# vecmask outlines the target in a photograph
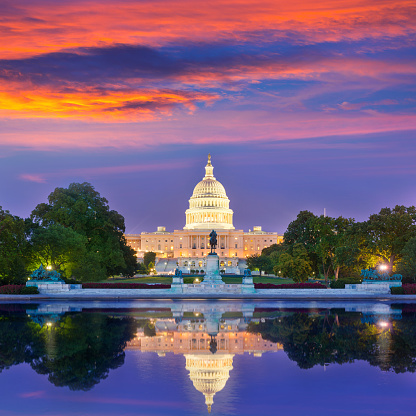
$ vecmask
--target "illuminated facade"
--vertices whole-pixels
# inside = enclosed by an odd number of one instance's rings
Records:
[[[209,154],[204,177],[195,187],[189,202],[189,209],[185,211],[186,223],[183,230],[166,231],[166,227],[158,227],[156,232],[126,235],[127,242],[136,252],[140,259],[146,251],[156,252],[158,260],[156,267],[157,273],[172,273],[177,266],[184,272],[189,272],[193,270],[204,271],[205,263],[205,257],[210,251],[208,235],[213,228],[217,233],[218,245],[216,251],[220,258],[220,267],[227,273],[233,273],[240,274],[245,267],[245,258],[250,255],[261,254],[263,248],[282,242],[283,237],[273,232],[264,232],[260,226],[255,227],[247,232],[235,229],[233,225],[233,210],[229,208],[230,202],[224,187],[214,176],[211,158]]]

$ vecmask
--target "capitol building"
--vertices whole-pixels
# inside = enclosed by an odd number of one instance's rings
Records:
[[[129,245],[135,250],[139,259],[143,257],[144,253],[151,251],[157,254],[156,271],[161,274],[172,273],[177,266],[186,274],[193,270],[204,271],[206,255],[210,252],[209,241],[209,233],[214,229],[217,233],[218,245],[216,251],[220,259],[220,267],[225,273],[240,274],[246,266],[245,257],[260,253],[265,247],[282,242],[283,237],[275,232],[264,232],[260,226],[256,226],[247,232],[236,230],[233,224],[233,211],[230,207],[230,201],[223,186],[214,176],[212,162],[209,154],[204,177],[195,187],[189,202],[189,209],[185,210],[186,223],[182,230],[166,231],[165,227],[157,227],[157,231],[138,234],[129,234],[125,236]]]

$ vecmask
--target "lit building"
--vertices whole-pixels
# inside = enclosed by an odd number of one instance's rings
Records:
[[[205,256],[210,252],[209,241],[209,232],[214,229],[217,233],[218,244],[216,251],[220,258],[220,266],[226,273],[241,274],[246,265],[245,258],[251,255],[260,254],[263,249],[271,245],[282,242],[283,237],[275,232],[264,232],[260,226],[256,226],[247,232],[235,229],[233,225],[233,210],[229,207],[230,201],[226,194],[224,186],[214,177],[210,154],[209,154],[204,177],[195,187],[189,202],[189,208],[185,212],[186,224],[182,230],[166,231],[166,227],[158,227],[156,232],[126,235],[127,243],[135,249],[139,258],[143,257],[144,253],[151,251],[157,253],[157,260],[156,269],[158,273],[172,273],[177,266],[185,273],[195,270],[201,271],[205,269]]]

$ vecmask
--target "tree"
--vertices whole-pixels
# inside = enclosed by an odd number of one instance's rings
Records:
[[[153,263],[154,266],[156,258],[156,253],[154,252],[146,252],[144,253],[143,262],[146,268],[148,268],[150,263]]]
[[[108,201],[97,192],[90,183],[71,183],[68,188],[57,188],[48,196],[48,203],[39,204],[32,212],[31,219],[37,224],[46,228],[56,223],[71,229],[87,238],[86,248],[89,255],[99,259],[98,261],[106,276],[123,273],[127,266],[126,261],[130,264],[133,260],[131,259],[132,251],[124,249],[125,241],[123,235],[125,231],[124,218],[118,212],[109,209]]]
[[[27,259],[26,255],[27,251],[27,241],[25,235],[25,225],[24,220],[16,216],[11,215],[9,211],[4,211],[0,206],[0,283],[5,284],[23,281],[28,274],[26,269]]]
[[[313,222],[317,217],[312,213],[306,210],[300,212],[295,220],[290,223],[284,235],[284,244],[290,247],[300,242],[304,246],[312,264],[313,269],[317,274],[319,270],[319,259],[315,249],[318,239]]]
[[[397,267],[397,272],[403,275],[404,278],[412,281],[416,280],[416,237],[412,237],[406,244],[402,252],[402,258]]]
[[[271,272],[272,270],[272,265],[270,257],[269,257],[265,255],[260,255],[254,254],[256,255],[248,256],[246,260],[247,262],[247,267],[251,270],[259,270],[260,276],[262,272],[262,271]]]
[[[301,282],[305,281],[312,275],[313,271],[312,267],[312,263],[304,246],[300,243],[295,243],[290,253],[289,251],[282,253],[279,257],[278,263],[274,267],[275,274],[280,276],[281,275],[292,279],[296,282]]]
[[[150,262],[147,267],[148,273],[150,274],[154,272],[155,270],[155,266],[153,262]]]
[[[394,209],[386,208],[381,209],[380,213],[371,215],[368,221],[361,224],[362,228],[362,233],[366,236],[364,245],[367,250],[381,261],[389,263],[390,269],[393,271],[396,265],[402,259],[402,252],[406,244],[411,238],[416,236],[416,210],[415,206],[407,207],[397,205]]]
[[[329,275],[331,268],[334,272],[336,281],[338,279],[339,271],[344,262],[349,261],[348,254],[349,247],[347,246],[349,240],[345,237],[347,231],[354,222],[354,220],[341,217],[335,218],[324,216],[316,217],[311,221],[317,240],[315,247],[315,251],[321,260],[324,277],[327,284]]]
[[[72,270],[77,267],[86,254],[86,248],[87,238],[71,229],[58,224],[52,224],[46,228],[38,227],[32,232],[31,239],[31,250],[33,265],[34,269],[40,266],[41,262],[45,266],[50,266],[68,278],[72,276]]]

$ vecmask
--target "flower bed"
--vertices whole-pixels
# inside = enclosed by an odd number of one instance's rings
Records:
[[[406,294],[416,294],[416,284],[403,284],[402,287],[405,295]]]
[[[83,283],[82,286],[83,289],[170,289],[172,285],[168,284],[154,284],[154,285],[142,283]]]
[[[24,285],[3,285],[5,286],[0,286],[0,294],[16,294],[20,295],[33,294],[38,294],[39,292],[37,288],[35,287],[27,287]]]
[[[282,284],[277,285],[269,283],[255,283],[254,285],[255,289],[326,289],[326,286],[320,283],[312,283],[304,282],[304,283]]]

